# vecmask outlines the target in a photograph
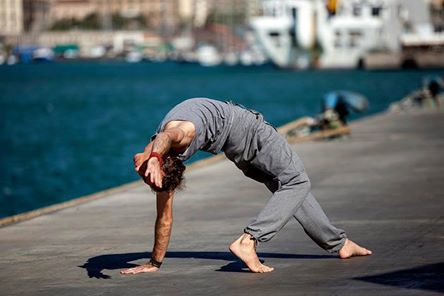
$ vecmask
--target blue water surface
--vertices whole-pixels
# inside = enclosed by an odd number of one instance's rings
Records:
[[[222,67],[206,68],[190,64],[164,63],[151,63],[129,64],[118,62],[77,62],[73,63],[59,63],[0,66],[0,218],[56,203],[136,180],[137,176],[133,170],[132,155],[142,150],[159,122],[169,109],[182,100],[192,97],[208,97],[237,102],[262,112],[267,120],[277,126],[304,115],[315,115],[320,109],[320,100],[323,94],[334,89],[344,89],[364,93],[370,99],[370,109],[357,117],[383,111],[392,102],[401,98],[421,85],[423,77],[431,75],[444,75],[444,70],[380,71],[281,71],[270,66],[252,67]],[[198,159],[209,155],[199,154]]]

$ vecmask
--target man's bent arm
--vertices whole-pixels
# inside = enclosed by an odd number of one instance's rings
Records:
[[[157,215],[155,227],[155,240],[153,249],[151,257],[155,260],[161,262],[164,258],[167,250],[171,235],[173,219],[173,200],[174,192],[161,192],[157,194]]]
[[[184,133],[181,129],[177,128],[172,128],[158,134],[154,140],[146,145],[143,153],[137,153],[134,157],[134,162],[135,170],[138,171],[144,162],[149,159],[151,152],[155,152],[164,155],[171,149],[171,147],[176,145],[182,142],[184,137]]]
[[[173,128],[165,130],[157,135],[153,142],[152,148],[152,152],[154,152],[158,153],[162,155],[166,154],[171,148],[171,147],[176,145],[180,143],[184,138],[184,132],[182,129],[178,128]]]
[[[156,153],[162,156],[168,153],[172,146],[172,145],[176,145],[181,143],[184,138],[184,132],[179,128],[170,128],[163,132],[159,133],[153,141],[151,153]],[[149,179],[151,183],[156,185],[158,188],[162,188],[163,173],[161,169],[161,165],[159,161],[160,160],[155,157],[148,159],[147,167],[145,173],[142,172],[142,176],[147,177],[149,176]]]

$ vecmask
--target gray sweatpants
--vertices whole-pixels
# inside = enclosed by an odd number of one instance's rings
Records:
[[[258,216],[243,230],[250,234],[259,242],[269,241],[293,217],[301,224],[305,232],[321,247],[330,252],[336,252],[340,250],[345,242],[346,236],[344,231],[333,226],[320,206],[311,193],[310,181],[305,171],[302,161],[283,137],[270,125],[264,121],[262,116],[258,113],[235,106],[233,124],[229,136],[223,149],[227,157],[234,162],[246,176],[265,184],[273,194]]]

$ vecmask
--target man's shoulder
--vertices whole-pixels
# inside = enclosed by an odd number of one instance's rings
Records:
[[[186,132],[193,131],[194,133],[195,128],[194,124],[192,121],[186,120],[170,120],[165,126],[164,130],[173,129],[178,128]]]

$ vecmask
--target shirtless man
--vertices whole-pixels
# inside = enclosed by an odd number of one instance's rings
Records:
[[[373,253],[368,250],[347,239],[344,231],[333,226],[313,196],[310,192],[310,182],[300,159],[283,137],[256,112],[231,103],[202,98],[193,98],[185,101],[176,106],[168,113],[159,126],[157,132],[142,153],[136,154],[134,158],[135,169],[144,180],[157,194],[157,217],[155,227],[155,242],[149,263],[120,271],[124,274],[134,274],[146,272],[154,272],[158,270],[166,253],[171,234],[173,216],[172,211],[174,191],[180,185],[185,166],[181,163],[199,150],[210,152],[215,154],[221,151],[248,177],[265,184],[273,194],[258,216],[244,230],[242,235],[230,245],[231,252],[244,262],[252,272],[264,273],[275,270],[261,263],[256,252],[256,242],[267,242],[293,217],[301,224],[307,234],[321,247],[331,253],[337,253],[340,258],[344,259],[356,256],[365,256]]]

